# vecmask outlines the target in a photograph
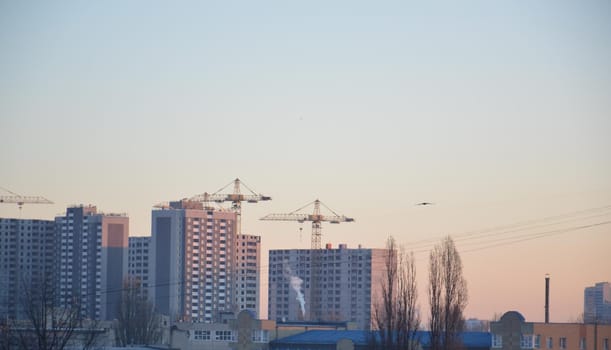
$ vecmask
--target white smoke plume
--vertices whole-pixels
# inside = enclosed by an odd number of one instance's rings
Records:
[[[291,287],[297,294],[296,300],[300,303],[301,312],[303,317],[305,318],[305,300],[304,295],[301,290],[303,282],[303,280],[297,276],[293,274],[287,260],[284,261],[285,271],[285,275],[288,279]]]

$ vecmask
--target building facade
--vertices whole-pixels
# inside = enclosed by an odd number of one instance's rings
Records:
[[[169,330],[168,343],[164,342],[169,348],[186,350],[197,349],[234,350],[266,350],[271,348],[273,341],[314,330],[337,331],[347,331],[351,329],[351,323],[279,323],[272,320],[265,320],[257,319],[251,310],[242,310],[236,315],[229,315],[217,323],[174,323]]]
[[[234,316],[230,316],[218,323],[176,323],[171,332],[170,342],[169,347],[187,350],[194,349],[207,349],[228,350],[232,349],[249,350],[261,350],[268,349],[268,345],[269,341],[274,339],[274,331],[276,324],[272,321],[257,319],[252,311],[248,310],[243,310]]]
[[[385,270],[384,258],[387,252],[385,249],[348,249],[346,245],[341,244],[338,249],[334,249],[329,245],[324,249],[317,251],[320,266],[312,265],[312,250],[306,249],[278,250],[269,250],[268,317],[273,320],[282,321],[355,321],[360,329],[370,329],[372,312],[376,301],[380,294],[380,286],[379,279]],[[311,298],[318,298],[320,320],[314,320],[316,312],[311,307]],[[319,268],[317,292],[313,286],[312,268]]]
[[[66,215],[55,217],[57,237],[56,246],[58,257],[56,286],[59,293],[59,305],[63,307],[72,307],[76,305],[81,308],[81,317],[99,320],[110,320],[115,319],[120,298],[123,281],[127,276],[128,268],[128,248],[129,220],[127,216],[122,214],[108,214],[98,213],[96,206],[85,206],[81,205],[67,208]]]
[[[152,287],[149,291],[158,312],[169,316],[172,321],[203,323],[217,322],[227,314],[236,314],[241,308],[250,309],[255,313],[258,309],[258,262],[260,238],[252,236],[236,234],[236,213],[231,211],[204,208],[202,203],[183,200],[170,203],[169,207],[152,211],[152,237],[149,261],[149,280]],[[256,289],[253,300],[252,289]]]
[[[144,236],[142,237],[129,237],[128,264],[128,275],[138,281],[139,281],[140,285],[145,296],[148,295],[149,281],[149,252],[151,237],[149,236]]]
[[[261,236],[239,234],[236,240],[236,280],[235,278],[236,295],[235,299],[238,310],[252,310],[257,318],[260,314],[260,279],[259,277]]]
[[[34,292],[52,288],[55,260],[57,256],[55,248],[55,225],[53,221],[47,220],[39,220],[0,218],[0,319],[25,319],[24,309],[25,297]]]
[[[608,282],[601,282],[594,285],[594,286],[585,288],[584,293],[584,322],[588,323],[611,324],[611,284]]]
[[[558,323],[526,322],[523,316],[515,311],[509,311],[502,316],[500,320],[491,323],[492,349],[516,350],[521,349],[546,349],[551,350],[555,349],[564,350],[609,350],[609,344],[611,337],[611,325],[586,324],[578,323]]]

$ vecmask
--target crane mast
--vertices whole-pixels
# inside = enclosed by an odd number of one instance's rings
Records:
[[[329,222],[333,224],[338,224],[341,222],[354,222],[353,218],[338,214],[325,205],[317,198],[315,201],[290,213],[282,214],[269,214],[260,219],[270,221],[296,221],[300,223],[307,221],[311,221],[312,225],[310,259],[310,310],[309,317],[311,321],[318,321],[322,320],[322,292],[320,288],[320,281],[322,273],[321,252],[322,222]],[[297,213],[312,203],[314,206],[313,213],[309,214]],[[333,213],[333,215],[321,215],[321,205]]]

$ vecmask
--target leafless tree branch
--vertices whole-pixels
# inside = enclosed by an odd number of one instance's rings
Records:
[[[381,279],[381,295],[373,310],[373,329],[370,341],[370,347],[374,349],[413,349],[416,345],[415,339],[416,333],[420,325],[419,314],[417,307],[417,289],[415,264],[413,254],[406,254],[403,248],[398,247],[394,238],[390,237],[387,242],[385,261],[385,272]]]
[[[145,296],[143,288],[139,279],[133,277],[129,277],[124,280],[123,289],[118,309],[118,318],[116,326],[117,342],[123,346],[138,344],[145,345],[153,344],[160,339],[160,316],[154,312],[154,306]]]
[[[453,241],[450,237],[446,237],[439,245],[435,246],[429,257],[429,286],[428,290],[430,309],[430,318],[429,323],[431,335],[431,350],[449,350],[460,349],[462,345],[459,336],[464,327],[464,318],[463,313],[467,303],[467,288],[462,271],[462,263]]]

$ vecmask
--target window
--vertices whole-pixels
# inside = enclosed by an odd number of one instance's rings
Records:
[[[539,349],[541,347],[540,342],[541,335],[537,334],[539,335],[536,335],[535,340],[535,348]]]
[[[553,347],[553,339],[552,337],[548,337],[547,340],[547,344],[546,344],[548,349],[552,349]]]
[[[566,349],[566,337],[563,337],[559,338],[559,348],[562,349]]]
[[[502,337],[501,335],[493,334],[492,339],[492,348],[502,348]]]
[[[196,340],[210,340],[211,338],[211,333],[210,331],[200,330],[195,330],[194,333],[194,337],[192,337]]]
[[[520,343],[520,347],[523,349],[533,349],[534,347],[534,336],[529,334],[521,335]]]
[[[252,341],[254,342],[267,343],[269,340],[269,335],[267,330],[253,330],[252,333]]]
[[[609,338],[604,338],[603,341],[603,350],[609,350]]]
[[[215,340],[220,341],[233,341],[233,335],[232,331],[218,331],[218,329],[215,333]]]
[[[582,350],[586,350],[586,340],[585,338],[581,338],[580,340],[580,344],[579,349]]]

